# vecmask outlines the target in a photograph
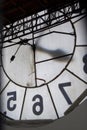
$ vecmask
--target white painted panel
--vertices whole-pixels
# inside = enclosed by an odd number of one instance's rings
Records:
[[[57,117],[52,103],[51,98],[48,91],[46,84],[45,86],[39,88],[29,89],[27,91],[25,100],[24,107],[22,115],[22,120],[34,120],[38,119],[36,120],[40,119],[42,120],[45,119],[56,119]],[[36,110],[36,115],[35,113]]]
[[[66,71],[65,71],[59,78],[55,80],[50,84],[49,83],[49,88],[51,92],[56,108],[59,115],[59,117],[60,117],[64,116],[64,112],[68,109],[68,106],[69,108],[72,102],[73,103],[80,95],[87,87],[87,85],[77,78],[70,73]],[[62,92],[59,87],[61,83],[62,85]],[[70,104],[67,98],[68,97],[70,100],[71,102]],[[67,95],[67,96],[63,93],[65,92]]]
[[[3,90],[9,81],[9,80],[5,74],[1,66],[0,68],[0,92]]]
[[[2,92],[0,100],[2,101],[0,101],[1,103],[1,112],[6,115],[6,116],[16,120],[19,120],[22,106],[24,94],[24,91],[25,89],[15,85],[16,84],[14,84],[10,82],[4,91]]]
[[[84,67],[87,68],[87,66],[86,62],[87,64],[87,47],[76,47],[75,53],[72,60],[69,65],[68,68],[69,70],[75,74],[80,78],[86,82],[87,82],[87,70],[86,68],[86,72],[85,73]]]
[[[20,47],[20,44],[10,47],[8,47],[4,49],[3,50],[3,66],[9,78],[14,82],[19,85],[24,86],[28,86],[30,87],[35,86],[35,77],[34,62],[34,57],[33,52],[31,46],[25,45],[21,45]],[[12,62],[11,60],[12,56],[15,56],[14,60]]]

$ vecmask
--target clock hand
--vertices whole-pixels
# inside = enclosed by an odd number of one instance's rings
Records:
[[[20,41],[15,44],[19,44],[19,45],[15,53],[14,52],[14,56],[13,54],[12,57],[10,59],[10,64],[13,60],[14,61],[16,55],[21,46],[22,45],[26,45],[27,44],[31,46],[33,46],[29,43],[27,43],[28,41],[28,39],[21,39],[20,37]]]
[[[36,42],[36,46],[37,50],[42,52],[47,53],[51,56],[56,60],[59,58],[57,57],[61,57],[62,59],[62,61],[68,60],[70,58],[67,56],[71,54],[68,54],[64,51],[60,49],[51,50],[43,47],[42,48],[39,44],[40,40],[39,38]]]
[[[47,53],[51,56],[56,60],[58,59],[59,60],[58,58],[60,58],[60,61],[70,60],[68,59],[71,57],[68,57],[72,54],[71,53],[69,54],[63,50],[62,49],[58,49],[52,50],[42,47],[40,44],[41,37],[37,38],[37,39],[35,43],[35,48],[39,51],[44,52],[42,53]],[[42,33],[39,35],[44,35]],[[61,59],[62,57],[62,60]]]
[[[29,45],[32,46],[29,42],[28,44],[29,39],[23,39],[19,38],[20,40],[19,44],[25,45]]]
[[[22,45],[28,45],[33,46],[29,43],[27,42],[30,40],[26,39],[24,39],[18,38],[21,40],[18,42],[14,42],[10,40],[7,41],[11,43],[13,42],[14,44],[13,45],[19,44]],[[9,44],[9,46],[10,46],[10,45]]]
[[[5,48],[14,46],[18,44],[27,45],[33,46],[29,43],[28,44],[28,39],[23,39],[23,40],[18,42],[14,42],[10,40],[7,41],[10,43],[14,43],[9,45],[7,45],[0,48]],[[23,41],[23,42],[22,43],[22,41]],[[25,42],[25,43],[24,44],[24,42]]]
[[[20,44],[15,53],[14,52],[14,56],[13,54],[12,57],[10,59],[10,64],[13,60],[14,61],[16,55],[18,51],[21,46],[21,44]]]
[[[62,55],[66,55],[66,52],[60,49],[50,50],[46,48],[44,48],[40,46],[37,47],[38,50],[43,52],[46,53],[47,53],[53,57],[61,56]]]

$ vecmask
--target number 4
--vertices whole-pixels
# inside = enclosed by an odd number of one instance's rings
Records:
[[[59,84],[59,88],[62,93],[68,104],[72,104],[72,102],[64,89],[64,87],[68,87],[71,86],[71,82],[65,82],[67,83],[63,83]]]

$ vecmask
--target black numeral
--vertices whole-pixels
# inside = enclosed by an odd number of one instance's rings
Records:
[[[42,114],[43,110],[43,99],[41,95],[35,95],[32,100],[33,101],[37,101],[35,100],[39,99],[39,101],[34,103],[33,108],[33,112],[35,115],[39,115]]]
[[[16,101],[16,91],[12,92],[8,92],[7,95],[8,96],[9,96],[7,103],[7,107],[9,111],[14,111],[16,108],[16,104],[11,103],[14,101]]]
[[[59,88],[62,93],[68,104],[72,104],[72,102],[64,89],[64,87],[70,87],[71,86],[71,82],[65,82],[67,83],[63,83],[59,84]]]
[[[84,71],[87,75],[87,53],[85,56],[84,54],[83,60],[84,64],[85,64],[83,68]]]

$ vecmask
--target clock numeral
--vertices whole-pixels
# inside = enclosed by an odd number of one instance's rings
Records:
[[[32,100],[33,101],[35,101],[39,99],[39,101],[35,103],[34,102],[33,108],[33,112],[35,115],[39,115],[42,114],[43,110],[43,97],[40,95],[35,95]]]
[[[59,84],[59,88],[62,93],[68,104],[72,104],[72,102],[64,89],[64,87],[70,87],[71,86],[71,82],[65,82],[67,83],[63,83]]]
[[[7,103],[7,107],[9,111],[14,111],[16,108],[16,104],[12,104],[14,103],[11,104],[12,100],[13,101],[16,101],[16,91],[12,91],[14,92],[9,92],[8,91],[7,96],[9,96]]]
[[[85,64],[83,68],[84,71],[87,75],[87,53],[85,56],[84,54],[83,60],[84,64]]]

